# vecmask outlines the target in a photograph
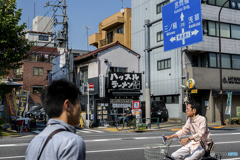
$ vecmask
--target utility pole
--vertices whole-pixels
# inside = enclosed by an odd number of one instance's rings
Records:
[[[69,63],[69,56],[68,41],[68,18],[66,12],[67,5],[66,4],[66,0],[63,0],[60,2],[59,3],[63,2],[63,5],[51,5],[50,6],[49,1],[47,1],[45,7],[48,6],[58,7],[63,8],[63,15],[55,15],[54,20],[55,18],[54,23],[54,25],[58,24],[62,24],[64,28],[62,33],[64,38],[65,46],[64,45],[65,60],[66,64],[65,62],[66,74],[66,79],[69,80],[70,80]],[[62,16],[63,18],[63,22],[57,22],[56,16]],[[70,63],[74,63],[72,62],[70,62]]]

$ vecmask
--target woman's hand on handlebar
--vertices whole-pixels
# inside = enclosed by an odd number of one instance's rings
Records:
[[[171,136],[165,136],[166,140],[168,140],[172,138]]]

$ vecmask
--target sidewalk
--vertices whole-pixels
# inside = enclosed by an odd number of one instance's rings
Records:
[[[117,127],[105,127],[107,128],[102,127],[98,127],[98,129],[103,130],[101,129],[113,132],[137,132],[154,131],[176,131],[181,130],[185,123],[181,123],[167,122],[163,122],[165,123],[160,123],[159,128],[155,125],[153,125],[152,124],[151,129],[139,130],[134,130],[127,128],[125,128],[121,131],[119,131],[115,128]],[[220,122],[215,122],[213,123],[209,123],[208,126],[210,130],[215,129],[213,130],[221,129],[236,128],[236,127],[240,128],[240,125],[236,125],[226,126],[227,125],[222,126]]]

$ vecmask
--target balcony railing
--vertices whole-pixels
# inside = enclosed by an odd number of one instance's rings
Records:
[[[16,72],[18,73],[14,72],[13,73],[13,80],[15,81],[19,81],[23,80],[23,72]]]

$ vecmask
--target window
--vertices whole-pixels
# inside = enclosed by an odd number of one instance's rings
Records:
[[[240,26],[236,25],[231,25],[231,38],[233,38],[240,39]],[[239,2],[239,4],[240,4],[240,3]]]
[[[127,68],[125,67],[110,67],[110,72],[127,72]]]
[[[41,92],[43,88],[43,86],[41,85],[34,85],[33,88],[33,93],[41,93]]]
[[[212,36],[216,36],[216,23],[212,21],[208,21],[208,34]]]
[[[194,67],[198,67],[198,56],[192,56],[192,66]]]
[[[221,34],[221,38],[222,37],[230,38],[230,25],[225,23],[220,23]],[[217,27],[216,31],[216,35],[219,36],[219,27],[217,22],[216,24],[216,29]]]
[[[36,55],[35,54],[31,54],[31,60],[32,62],[36,62]]]
[[[33,75],[36,76],[43,76],[43,68],[38,67],[34,67],[33,70]]]
[[[172,96],[166,96],[166,103],[172,103]]]
[[[179,96],[173,96],[172,101],[173,99],[173,103],[179,103]]]
[[[163,41],[163,32],[161,31],[162,32],[158,32],[157,35],[157,42]]]
[[[16,70],[16,73],[15,78],[22,78],[22,68],[20,68]]]
[[[82,83],[88,83],[88,67],[82,67],[84,68],[80,68],[81,74],[81,79]]]
[[[202,54],[201,57],[201,64],[202,62],[201,67],[208,67],[208,54]]]
[[[157,13],[158,14],[162,12],[162,7],[168,4],[169,2],[170,4],[170,0],[168,0],[166,1],[161,3],[157,5],[156,9]]]
[[[125,34],[124,33],[124,28],[122,27],[118,29],[117,28],[117,33]]]
[[[215,53],[209,53],[210,68],[211,67],[219,67],[220,63],[219,65],[219,54]],[[222,68],[229,68],[230,70],[231,66],[231,56],[228,54],[221,54],[222,64]]]
[[[39,36],[39,40],[46,41],[48,41],[48,36],[40,35]]]
[[[240,56],[238,55],[232,55],[232,68],[235,69],[240,69]]]
[[[225,0],[208,0],[208,4],[217,6],[221,6],[227,1]],[[229,8],[229,2],[227,2],[224,7]]]
[[[157,69],[160,70],[167,69],[171,68],[171,59],[167,59],[159,61],[157,63]]]
[[[107,33],[107,40],[108,44],[113,42],[113,32],[109,32],[111,33]]]

